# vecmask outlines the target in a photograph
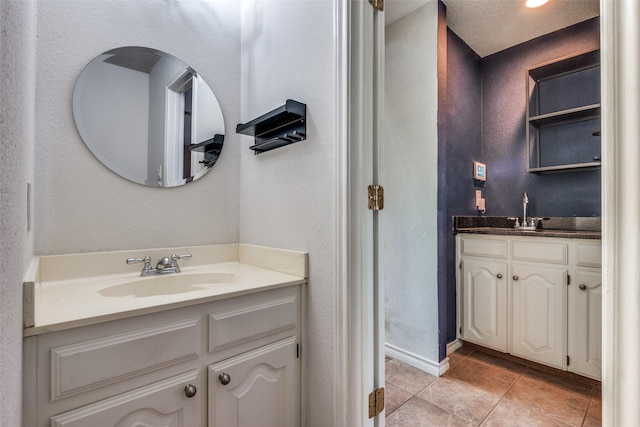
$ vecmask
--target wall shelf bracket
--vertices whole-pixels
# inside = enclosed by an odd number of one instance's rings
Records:
[[[306,140],[306,104],[294,100],[288,99],[284,105],[265,114],[251,121],[244,124],[238,124],[236,128],[236,133],[252,136],[255,138],[255,144],[249,148],[257,154],[287,145]]]
[[[220,154],[224,141],[224,135],[220,134],[215,134],[213,138],[207,140],[197,144],[192,144],[188,147],[191,151],[200,152],[204,153],[204,159],[198,162],[204,164],[207,168],[211,168],[218,158]]]

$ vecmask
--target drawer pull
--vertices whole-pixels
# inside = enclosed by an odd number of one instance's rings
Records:
[[[225,373],[221,373],[219,376],[219,380],[222,385],[227,385],[230,383],[231,379],[229,374]]]
[[[503,275],[499,273],[499,275],[498,273],[496,277],[499,279],[502,279]]]
[[[193,385],[191,384],[187,384],[189,385],[185,386],[185,393],[188,398],[191,398],[195,396],[197,392],[197,388]]]
[[[516,275],[514,275],[513,278],[514,281],[518,281],[519,279],[520,278]]]
[[[579,287],[579,289],[584,291],[585,289],[586,291],[587,287],[585,284],[580,284]]]

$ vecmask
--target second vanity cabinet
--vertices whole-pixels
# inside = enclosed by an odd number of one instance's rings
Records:
[[[120,426],[144,425],[155,426],[203,426],[218,427],[251,426],[293,427],[301,425],[300,402],[300,378],[301,284],[179,308],[26,337],[24,351],[25,382],[24,387],[24,425],[41,427]]]
[[[600,266],[601,240],[468,234],[457,234],[459,313],[460,333],[463,340],[547,365],[597,379],[601,377],[601,278]]]

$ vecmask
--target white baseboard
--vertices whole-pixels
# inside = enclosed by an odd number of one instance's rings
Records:
[[[450,368],[448,356],[441,362],[435,362],[413,353],[387,343],[385,345],[385,354],[391,357],[402,361],[423,371],[435,376],[441,376]]]
[[[455,339],[455,340],[447,344],[446,349],[446,355],[449,356],[449,355],[457,350],[462,347],[462,341],[458,339]]]

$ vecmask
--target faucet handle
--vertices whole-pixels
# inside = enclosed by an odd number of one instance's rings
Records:
[[[189,253],[178,255],[174,253],[174,254],[171,255],[171,259],[173,267],[175,268],[175,272],[179,272],[181,271],[179,266],[177,262],[178,259],[191,259],[192,255]]]
[[[151,259],[148,255],[143,258],[128,258],[126,261],[127,264],[145,263],[142,270],[141,275],[142,276],[147,275],[145,274],[153,269],[151,265]]]
[[[181,255],[178,255],[174,253],[174,254],[171,255],[171,259],[174,261],[176,261],[178,259],[191,259],[193,254],[187,253]]]
[[[531,225],[537,228],[539,222],[545,219],[546,218],[538,217],[530,217]]]
[[[510,220],[514,220],[515,221],[514,228],[518,228],[520,227],[519,218],[517,217],[509,217],[506,219]]]
[[[151,259],[149,256],[144,257],[146,258],[130,258],[126,259],[126,263],[131,265],[132,264],[140,263],[144,262],[146,263],[150,263]]]

